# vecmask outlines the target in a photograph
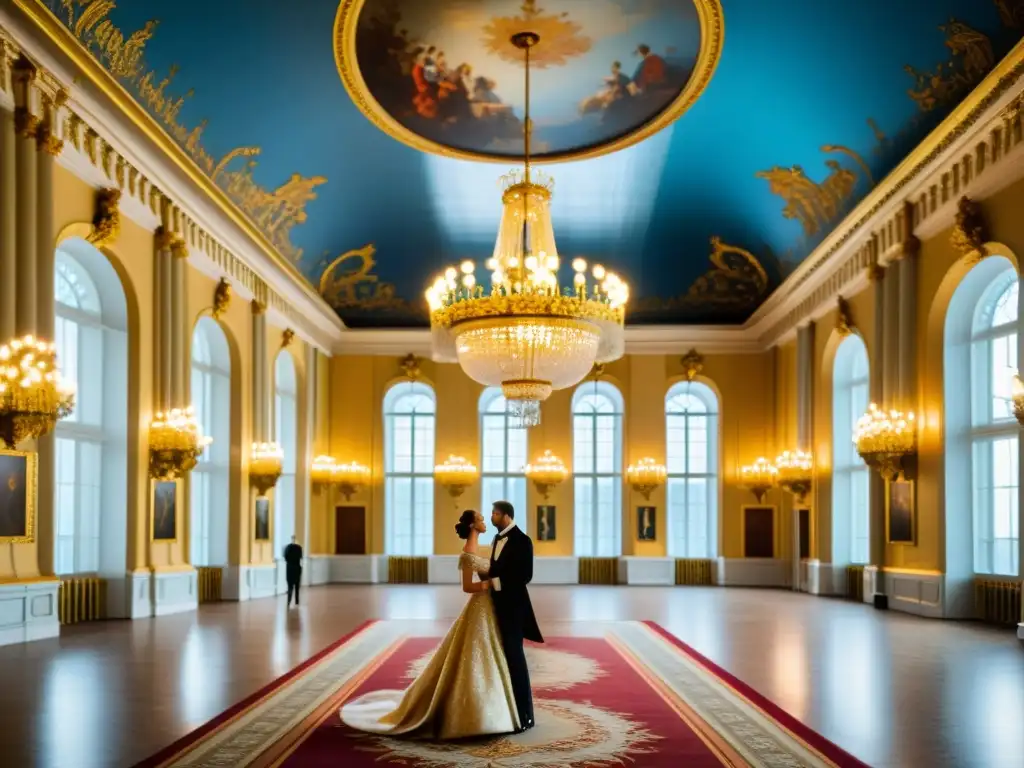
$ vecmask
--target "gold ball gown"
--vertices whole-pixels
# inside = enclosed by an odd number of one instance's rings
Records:
[[[405,691],[383,690],[368,693],[345,704],[340,711],[341,721],[359,731],[391,736],[402,735],[446,740],[509,733],[518,730],[519,722],[511,679],[502,648],[502,643],[490,592],[471,593],[464,609],[449,630],[423,672]],[[488,573],[489,560],[463,552],[459,559],[459,568],[484,577]]]

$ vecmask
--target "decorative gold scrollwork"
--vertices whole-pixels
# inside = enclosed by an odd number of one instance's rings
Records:
[[[691,349],[681,360],[683,367],[685,379],[689,382],[693,381],[700,375],[703,370],[703,358],[695,349]]]
[[[226,277],[222,277],[215,288],[213,305],[211,313],[214,318],[219,318],[226,312],[230,305],[232,298],[232,289],[230,281]]]
[[[93,220],[93,232],[87,237],[88,241],[98,247],[108,245],[117,239],[120,233],[120,218],[119,203],[121,195],[121,191],[117,189],[106,188],[98,190],[96,197],[96,209]]]
[[[965,196],[958,201],[957,212],[955,216],[955,223],[950,238],[950,242],[954,249],[962,255],[979,259],[985,255],[985,244],[988,240],[987,230],[980,204]]]

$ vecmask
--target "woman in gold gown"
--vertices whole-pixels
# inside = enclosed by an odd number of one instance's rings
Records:
[[[490,561],[476,554],[479,534],[486,531],[486,523],[480,513],[470,510],[463,513],[455,531],[467,542],[459,559],[463,591],[470,595],[465,607],[448,632],[422,674],[404,691],[373,691],[345,704],[340,711],[341,721],[358,730],[381,735],[405,735],[446,740],[516,732],[520,725],[510,677],[486,577]],[[483,579],[474,582],[474,573]]]

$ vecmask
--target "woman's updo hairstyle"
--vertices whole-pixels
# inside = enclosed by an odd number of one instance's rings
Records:
[[[476,510],[466,510],[461,516],[459,522],[455,525],[455,529],[460,539],[468,539],[471,531],[475,523],[476,517]]]

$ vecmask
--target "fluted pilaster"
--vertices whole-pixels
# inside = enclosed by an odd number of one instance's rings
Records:
[[[872,352],[869,373],[869,387],[871,401],[883,404],[886,395],[884,362],[886,342],[885,284],[886,270],[876,263],[869,270],[874,309],[874,322]],[[872,471],[869,475],[870,511],[870,564],[879,568],[879,586],[882,579],[881,571],[885,563],[886,541],[885,537],[884,482],[877,472]]]
[[[171,330],[173,326],[171,293],[172,289],[172,252],[173,237],[166,225],[158,230],[155,237],[155,310],[154,326],[155,331],[154,378],[154,396],[157,410],[165,411],[173,407],[171,398],[173,361]]]
[[[40,123],[36,107],[38,97],[35,86],[37,69],[23,57],[16,62],[12,72],[12,86],[14,98],[16,200],[15,223],[16,255],[16,280],[15,331],[17,335],[35,334],[37,321],[37,271],[36,267],[38,232],[38,156],[36,138]]]
[[[253,441],[258,442],[265,442],[270,439],[267,358],[267,334],[265,306],[254,298],[251,304],[252,313],[253,359]]]
[[[186,272],[188,251],[183,240],[175,239],[171,244],[170,274],[170,321],[171,325],[170,342],[172,367],[169,375],[170,401],[173,407],[184,407],[188,405],[188,393],[186,381],[186,371],[188,367],[186,313]]]
[[[898,268],[893,266],[886,270],[883,280],[883,327],[882,350],[882,382],[883,404],[886,409],[898,407],[899,389],[899,328],[900,312],[899,308],[900,290],[900,274]]]
[[[813,433],[814,389],[813,384],[814,368],[815,325],[812,323],[797,329],[797,448],[808,452],[812,451]]]
[[[13,112],[5,108],[0,108],[0,342],[4,342],[13,337],[16,331],[17,261],[16,212],[18,206],[17,193],[15,122]]]

